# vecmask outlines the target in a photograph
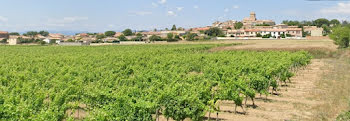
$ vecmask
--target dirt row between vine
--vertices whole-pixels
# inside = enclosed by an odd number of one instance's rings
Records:
[[[315,120],[319,120],[317,111],[318,111],[317,106],[325,104],[322,100],[315,98],[315,94],[325,94],[324,90],[320,89],[317,89],[316,83],[321,80],[323,75],[328,72],[330,67],[325,63],[326,59],[313,59],[311,63],[304,68],[299,70],[293,78],[291,78],[291,83],[288,83],[288,86],[280,87],[277,95],[268,95],[267,100],[265,95],[260,96],[258,94],[255,101],[256,106],[252,106],[252,103],[249,99],[247,102],[247,106],[244,106],[245,114],[240,107],[237,107],[237,112],[235,112],[235,104],[231,101],[220,101],[220,111],[217,119],[216,117],[216,113],[211,113],[211,120],[236,121],[281,121],[300,120],[304,121]],[[161,116],[159,121],[168,121],[165,117]],[[206,117],[210,116],[206,113]],[[190,119],[186,119],[186,121],[190,121]],[[174,121],[170,119],[169,119],[169,121]]]
[[[255,103],[258,107],[251,107],[252,102],[248,101],[248,107],[245,107],[246,114],[241,113],[244,111],[240,108],[236,108],[239,113],[234,113],[234,107],[235,107],[233,102],[225,101],[221,102],[220,106],[221,112],[219,112],[219,120],[236,121],[271,121],[294,120],[314,120],[314,107],[324,103],[323,101],[314,99],[312,95],[316,93],[320,93],[324,90],[316,89],[315,83],[322,78],[322,75],[327,72],[327,70],[323,70],[326,65],[325,64],[324,59],[314,59],[311,64],[304,69],[298,71],[296,75],[291,80],[287,87],[280,87],[278,91],[279,95],[270,95],[266,98],[265,96],[257,96],[257,99]],[[216,115],[212,113],[212,117],[216,117]]]

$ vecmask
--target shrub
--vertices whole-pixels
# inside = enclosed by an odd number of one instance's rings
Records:
[[[286,38],[286,35],[282,34],[281,37],[282,38]]]
[[[256,37],[261,37],[263,36],[259,33],[257,33]]]
[[[273,36],[271,34],[267,34],[263,36],[261,37],[263,38],[271,38]]]
[[[222,35],[217,36],[219,37],[226,37],[226,35],[222,34]]]
[[[195,40],[198,35],[194,33],[188,33],[185,35],[185,38],[187,41],[191,41]]]
[[[340,47],[338,48],[347,48],[349,47],[350,35],[350,28],[348,27],[337,27],[333,29],[333,32],[334,33],[330,34],[330,38],[335,41],[333,42]]]
[[[152,41],[163,41],[163,40],[160,36],[154,35],[153,34],[150,38],[149,36],[149,40]]]
[[[336,120],[339,121],[349,121],[350,119],[350,111],[348,112],[347,112],[338,116]]]

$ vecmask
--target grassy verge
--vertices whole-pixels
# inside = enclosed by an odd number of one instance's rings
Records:
[[[349,112],[343,113],[345,111],[349,110],[350,89],[349,84],[350,86],[350,76],[349,72],[350,68],[350,50],[346,49],[342,49],[344,50],[339,50],[331,52],[317,50],[309,52],[313,54],[315,58],[320,58],[324,60],[326,65],[323,70],[325,70],[321,80],[316,83],[316,89],[320,90],[322,91],[315,91],[315,99],[322,101],[324,103],[313,108],[317,111],[314,120],[333,120],[337,117],[337,120],[343,120],[347,121],[350,117]]]

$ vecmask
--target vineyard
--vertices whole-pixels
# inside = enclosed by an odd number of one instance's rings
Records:
[[[214,116],[220,109],[217,102],[221,100],[233,101],[235,107],[244,109],[247,100],[254,102],[255,97],[259,95],[267,96],[272,93],[278,91],[281,85],[288,83],[296,70],[310,63],[311,57],[307,52],[301,51],[297,52],[269,51],[260,52],[256,51],[231,51],[211,52],[206,50],[219,45],[135,45],[131,46],[110,46],[88,47],[32,46],[19,46],[15,47],[5,46],[0,46],[0,120],[59,120],[101,120],[132,121],[150,121],[155,120],[160,116],[179,121],[186,119],[197,120],[202,120],[209,111]]]

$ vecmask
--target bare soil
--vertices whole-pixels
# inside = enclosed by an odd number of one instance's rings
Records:
[[[240,113],[234,113],[234,103],[229,101],[222,101],[220,105],[221,112],[219,112],[219,119],[223,120],[232,121],[267,121],[272,121],[295,120],[312,120],[314,113],[313,107],[324,103],[323,101],[313,98],[313,94],[316,93],[322,92],[322,90],[316,89],[315,83],[322,78],[323,73],[328,72],[322,68],[326,66],[324,60],[320,59],[316,59],[311,61],[313,62],[304,69],[298,71],[296,76],[291,79],[291,83],[288,84],[288,86],[282,87],[279,88],[278,95],[269,95],[266,100],[266,96],[259,97],[259,95],[254,103],[258,106],[256,107],[251,106],[252,103],[249,99],[247,104],[250,104],[245,107],[246,114],[241,112],[243,112],[241,108],[237,108]]]

